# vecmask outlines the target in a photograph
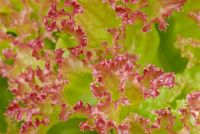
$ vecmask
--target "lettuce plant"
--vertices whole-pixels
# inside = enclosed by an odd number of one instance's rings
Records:
[[[70,134],[91,134],[95,133],[102,134],[187,134],[200,134],[200,57],[199,53],[200,47],[200,2],[196,0],[0,0],[0,81],[1,85],[0,104],[0,133],[12,134],[16,133],[27,134],[59,134],[63,133]]]

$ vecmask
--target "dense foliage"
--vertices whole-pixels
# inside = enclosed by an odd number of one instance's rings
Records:
[[[11,134],[19,133],[24,134],[64,134],[92,134],[96,133],[103,134],[191,134],[200,134],[200,18],[200,0],[194,0],[0,0],[0,113],[0,133]]]

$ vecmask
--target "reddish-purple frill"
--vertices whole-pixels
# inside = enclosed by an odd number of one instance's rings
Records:
[[[196,91],[198,92],[194,92],[188,95],[187,98],[188,102],[188,106],[189,106],[191,110],[198,111],[200,111],[200,91]]]
[[[110,60],[107,60],[103,61],[96,65],[95,66],[93,73],[95,78],[95,82],[91,84],[91,89],[95,97],[103,97],[106,93],[110,94],[109,90],[117,90],[120,92],[124,92],[124,89],[125,83],[129,76],[134,75],[133,72],[132,72],[135,66],[136,60],[137,59],[136,57],[131,55],[126,54],[124,55],[117,56]],[[114,89],[115,88],[117,89]]]
[[[53,107],[53,105],[57,104],[58,106],[61,102],[62,104],[61,95],[61,91],[62,87],[67,81],[63,79],[59,75],[53,74],[52,70],[48,70],[48,66],[46,69],[42,70],[38,67],[35,71],[30,67],[28,67],[26,72],[23,73],[15,78],[10,79],[10,85],[11,90],[15,96],[15,98],[11,104],[9,105],[7,113],[10,117],[14,117],[15,119],[19,121],[23,120],[24,122],[21,128],[21,133],[25,133],[32,127],[37,127],[41,124],[47,125],[48,115],[44,110],[43,106],[48,104],[49,102],[49,107]],[[40,85],[35,81],[38,78],[44,84]],[[37,119],[37,117],[34,121],[34,116],[41,116],[42,120]]]
[[[107,133],[112,129],[116,130],[117,134],[127,134],[131,132],[131,123],[133,120],[142,123],[144,131],[149,132],[153,129],[153,125],[152,127],[149,120],[138,116],[138,118],[130,118],[127,114],[127,118],[123,121],[119,122],[117,120],[117,115],[113,118],[113,112],[118,113],[122,107],[127,106],[131,106],[134,102],[133,100],[129,100],[129,96],[126,96],[126,90],[129,90],[130,86],[132,91],[128,92],[137,92],[133,90],[141,90],[139,93],[143,94],[144,98],[153,97],[153,98],[158,97],[159,93],[158,89],[163,86],[169,87],[170,88],[174,86],[174,74],[170,73],[164,73],[163,70],[152,65],[150,65],[144,69],[144,72],[142,76],[139,75],[138,70],[139,66],[136,64],[137,58],[134,56],[127,54],[119,55],[109,60],[105,60],[94,66],[93,77],[94,75],[94,81],[91,85],[91,90],[93,94],[98,100],[97,105],[93,106],[88,104],[84,105],[82,101],[78,102],[74,108],[75,111],[83,113],[88,116],[88,120],[80,124],[80,128],[85,131],[88,130],[94,131],[95,130],[99,133],[103,134]],[[154,123],[154,129],[159,127],[155,127],[157,123]],[[155,90],[156,94],[152,93]],[[148,125],[148,128],[146,125],[146,128],[144,124]],[[133,89],[137,87],[139,89]],[[129,85],[127,88],[127,84]]]
[[[185,4],[186,0],[174,0],[176,1],[170,0],[159,0],[156,2],[158,7],[159,11],[154,11],[158,13],[157,14],[155,17],[151,18],[143,11],[142,10],[143,8],[148,7],[150,2],[147,0],[140,0],[142,1],[134,0],[122,0],[122,3],[121,3],[116,0],[103,0],[101,1],[106,2],[111,5],[111,7],[116,11],[118,18],[119,16],[122,20],[122,29],[124,29],[127,24],[133,24],[137,21],[135,20],[140,20],[143,24],[143,31],[145,32],[149,31],[151,27],[154,23],[158,23],[159,24],[158,28],[161,30],[166,30],[168,24],[166,21],[167,18],[175,11],[180,11],[180,10],[184,4]],[[127,4],[139,6],[136,8],[136,10],[131,9]]]
[[[172,88],[174,86],[175,82],[175,75],[172,73],[164,73],[164,71],[162,69],[158,68],[153,65],[148,65],[143,71],[143,76],[138,77],[138,81],[140,82],[142,89],[145,98],[153,97],[154,98],[158,96],[159,94],[158,88],[159,89],[161,87],[165,87]]]
[[[76,38],[79,43],[74,47],[69,49],[72,54],[76,56],[78,56],[81,54],[88,55],[88,51],[84,51],[84,49],[87,45],[87,40],[86,35],[82,28],[76,23],[75,19],[75,15],[80,14],[84,11],[83,10],[76,0],[66,0],[65,3],[65,7],[71,7],[74,9],[70,12],[68,12],[63,9],[58,9],[56,4],[55,3],[51,5],[51,7],[48,12],[48,15],[45,17],[44,22],[46,28],[48,32],[55,31],[63,31],[70,34]]]

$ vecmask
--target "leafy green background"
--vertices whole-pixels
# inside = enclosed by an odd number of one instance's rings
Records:
[[[133,26],[128,26],[126,33],[127,37],[123,44],[129,53],[136,53],[140,58],[139,62],[141,66],[145,66],[148,64],[154,64],[162,68],[166,71],[175,72],[176,74],[177,83],[181,83],[174,88],[169,90],[162,89],[160,95],[155,99],[148,99],[141,102],[133,111],[151,119],[154,120],[155,116],[151,114],[151,110],[159,109],[168,106],[175,109],[183,105],[187,94],[200,88],[200,69],[199,65],[195,65],[191,68],[187,68],[188,59],[181,57],[180,51],[175,46],[175,42],[178,36],[180,35],[187,38],[192,37],[200,39],[200,26],[198,25],[192,20],[187,15],[190,10],[200,9],[200,1],[196,0],[188,0],[181,11],[173,14],[168,20],[169,25],[167,30],[163,32],[158,30],[156,25],[153,27],[151,32],[143,33],[141,31],[141,25],[137,24]],[[115,14],[109,6],[101,3],[100,0],[79,0],[79,1],[86,11],[84,13],[76,17],[77,22],[83,27],[88,37],[89,42],[89,46],[91,49],[96,48],[101,48],[100,43],[106,41],[112,43],[112,36],[107,32],[106,28],[111,28],[119,26],[120,20],[115,17]],[[79,72],[73,72],[68,75],[70,80],[72,83],[65,87],[64,95],[69,103],[73,105],[80,99],[87,103],[94,104],[97,102],[92,95],[89,88],[89,83],[91,82],[92,78],[91,72],[87,70],[82,70]],[[53,114],[51,119],[54,123],[47,128],[41,126],[41,133],[54,134],[93,134],[96,132],[80,132],[78,125],[80,121],[86,120],[83,117],[76,116],[65,122],[59,122],[57,118],[59,110],[55,110],[55,114]],[[12,95],[8,89],[7,79],[0,77],[0,133],[6,133],[8,119],[3,115],[9,102],[12,98]],[[56,35],[59,41],[55,42],[47,39],[45,41],[45,47],[50,49],[61,48],[66,48],[73,47],[76,43],[72,36],[62,33]],[[24,8],[19,0],[10,0],[13,6],[13,9],[4,5],[0,5],[0,14],[9,15],[9,13],[13,11],[17,12]],[[7,47],[7,42],[0,41],[0,50]],[[181,123],[177,121],[175,129],[180,129]],[[7,28],[7,31],[15,34],[15,32]],[[32,4],[33,8],[37,10],[37,5]],[[0,23],[0,29],[5,28]],[[33,12],[33,16],[38,13]],[[126,109],[124,109],[123,113],[126,113]]]

